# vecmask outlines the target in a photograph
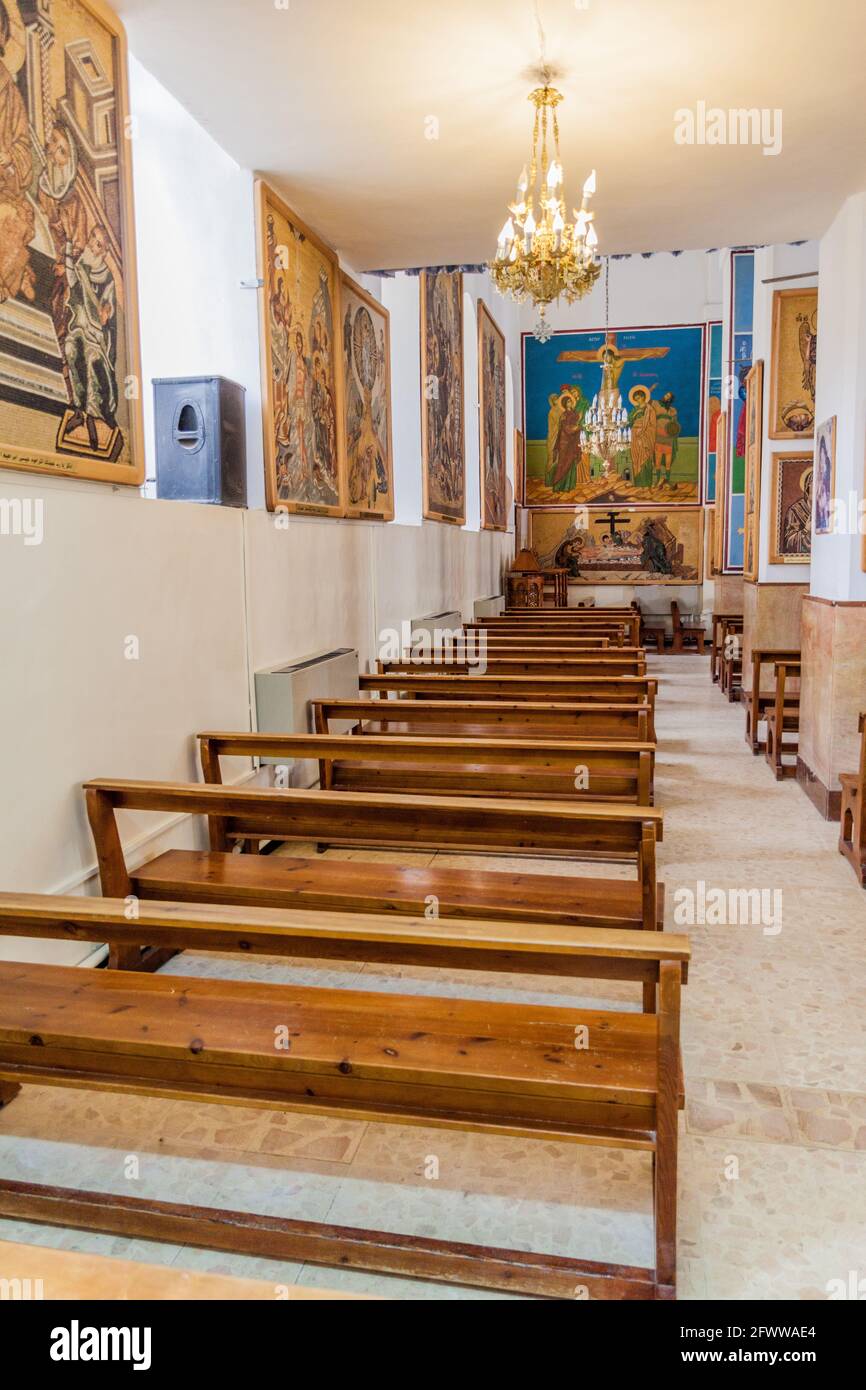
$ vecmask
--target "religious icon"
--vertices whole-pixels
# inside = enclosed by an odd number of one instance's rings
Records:
[[[627,509],[583,509],[583,515],[577,518],[558,510],[533,509],[532,514],[532,542],[542,568],[565,568],[571,584],[672,584],[699,583],[702,577],[703,511],[699,509],[644,510]]]
[[[128,111],[125,32],[110,9],[92,0],[0,0],[0,333],[5,343],[0,359],[0,391],[4,424],[0,434],[0,465],[140,485],[144,476],[141,399],[129,140],[124,138]]]
[[[506,395],[506,376],[507,366],[505,338],[483,301],[479,300],[477,308],[478,322],[481,522],[482,529],[505,531],[507,526]]]
[[[421,411],[422,423],[423,515],[429,519],[463,525],[465,521],[465,447],[463,339],[463,280],[460,272],[426,271],[421,274],[421,310],[422,392]]]
[[[344,385],[345,435],[348,493],[347,515],[372,519],[391,520],[394,514],[390,355],[390,314],[380,303],[343,272],[341,276],[342,362]]]
[[[546,344],[524,335],[524,414],[527,436],[523,499],[525,505],[619,505],[638,502],[694,505],[700,498],[705,325],[553,335]],[[603,437],[592,429],[593,418],[606,410],[622,426]]]
[[[809,564],[811,552],[813,469],[813,457],[811,453],[799,453],[791,454],[775,453],[772,458],[771,516],[770,527],[770,564]]]
[[[834,416],[821,424],[816,431],[814,465],[815,533],[820,535],[833,533],[834,528],[833,508],[835,485],[835,453],[836,417]]]
[[[809,437],[814,433],[816,368],[817,354],[818,288],[777,290],[773,298],[772,367],[770,399],[769,435],[772,440]]]
[[[342,375],[338,368],[338,265],[335,253],[301,222],[263,180],[256,181],[256,197],[259,273],[264,282],[261,307],[266,495],[268,508],[316,514],[344,515],[345,477],[342,419]]]
[[[746,395],[745,414],[747,420],[746,445],[745,501],[744,577],[754,580],[758,578],[762,447],[763,395],[763,361],[754,362],[745,380]]]

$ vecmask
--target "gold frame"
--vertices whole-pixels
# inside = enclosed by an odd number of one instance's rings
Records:
[[[346,516],[346,464],[343,422],[344,416],[343,395],[342,348],[339,342],[341,319],[340,284],[341,271],[336,253],[296,215],[266,179],[258,175],[254,181],[257,276],[265,283],[259,288],[259,333],[262,388],[263,431],[266,505],[271,513],[279,509],[293,514],[341,517]],[[266,213],[269,205],[307,240],[332,267],[335,341],[334,352],[335,409],[337,420],[337,470],[339,502],[335,505],[287,501],[277,496],[274,404],[271,365],[271,338],[267,296],[267,244]]]
[[[813,483],[813,535],[831,535],[835,533],[832,526],[825,530],[819,530],[817,526],[817,488],[816,481],[819,455],[818,444],[819,431],[827,424],[830,428],[831,450],[831,476],[830,485],[831,503],[835,498],[837,417],[835,415],[822,422],[821,427],[816,424],[815,437]]]
[[[811,562],[811,554],[803,556],[791,556],[779,554],[779,488],[782,463],[788,461],[814,467],[814,452],[799,451],[781,452],[771,454],[771,498],[769,548],[769,564],[796,564],[808,566]]]
[[[814,417],[814,400],[813,403],[813,424],[811,430],[798,433],[779,424],[780,346],[782,312],[784,301],[791,298],[813,298],[815,311],[818,307],[818,287],[810,287],[805,289],[799,288],[776,290],[773,297],[771,352],[771,369],[768,437],[774,441],[789,440],[804,440],[814,438],[817,421]]]
[[[482,344],[485,317],[492,332],[501,340],[503,363],[507,364],[506,343],[505,336],[484,301],[479,297],[477,304],[478,384],[479,408],[479,474],[480,530],[503,533],[508,529],[507,513],[508,509],[507,486],[508,482],[507,459],[507,394],[503,404],[503,521],[501,526],[486,522],[484,452],[485,437],[484,422],[485,401]],[[505,391],[505,379],[503,375],[503,391]]]
[[[342,377],[342,404],[341,427],[343,439],[343,455],[345,471],[345,513],[348,518],[387,522],[392,521],[395,515],[393,434],[393,410],[391,369],[390,311],[341,268],[340,273],[340,321],[338,327],[340,338],[340,361]],[[384,332],[387,409],[388,409],[387,470],[389,486],[389,505],[386,509],[379,511],[353,506],[349,498],[349,465],[347,431],[348,384],[346,378],[345,346],[343,342],[343,289],[348,290],[384,321]]]
[[[745,378],[746,392],[746,457],[744,522],[745,528],[743,574],[745,579],[756,581],[759,573],[761,479],[762,455],[763,409],[763,360],[755,362]],[[751,540],[752,565],[748,565]]]
[[[429,493],[429,445],[426,400],[424,386],[428,376],[426,318],[426,304],[427,294],[426,277],[429,272],[422,270],[419,277],[420,327],[420,368],[422,487],[422,515],[426,519],[457,526],[464,526],[466,522],[466,424],[465,401],[465,345],[463,279],[462,272],[447,272],[457,277],[460,305],[460,390],[462,417],[463,457],[463,504],[460,516],[452,516],[431,507]]]
[[[65,454],[36,449],[22,453],[19,445],[6,445],[0,439],[0,468],[48,476],[103,481],[125,486],[141,487],[146,476],[143,411],[143,387],[140,346],[140,328],[131,151],[132,141],[127,136],[129,115],[128,46],[125,28],[121,20],[103,0],[75,0],[75,5],[86,11],[107,30],[114,42],[117,113],[118,153],[125,332],[127,377],[133,377],[140,387],[137,399],[129,401],[129,423],[130,463],[109,463],[84,455]]]
[[[722,409],[717,427],[716,448],[715,498],[714,540],[712,573],[722,575],[725,570],[725,550],[726,530],[728,517],[727,502],[728,473],[727,440],[728,414],[727,409]]]

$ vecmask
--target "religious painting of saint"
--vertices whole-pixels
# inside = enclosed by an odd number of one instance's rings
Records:
[[[833,533],[834,528],[833,506],[835,489],[835,466],[836,416],[824,422],[817,428],[815,437],[814,480],[815,534],[821,535]]]
[[[339,274],[336,254],[306,227],[263,180],[256,180],[258,274],[264,283],[260,298],[266,499],[269,510],[341,516],[345,514],[345,476],[342,416],[342,375],[339,362]]]
[[[763,377],[763,361],[756,361],[745,378],[746,400],[745,406],[746,430],[746,457],[743,572],[745,578],[756,580],[758,576],[759,554],[761,471],[762,463]]]
[[[672,509],[668,511],[628,508],[583,508],[577,517],[557,509],[533,509],[531,515],[531,543],[543,568],[558,567],[567,569],[569,584],[600,585],[697,584],[703,579],[703,509]]]
[[[477,308],[478,326],[481,528],[490,530],[507,531],[508,485],[506,458],[506,359],[505,338],[483,301],[479,300]]]
[[[817,348],[818,289],[775,290],[773,301],[769,437],[776,440],[813,437],[815,423],[815,391]]]
[[[809,453],[773,453],[772,458],[772,477],[769,560],[771,564],[809,564],[811,555],[812,523],[813,455]]]
[[[390,377],[390,315],[384,307],[346,274],[341,273],[342,358],[347,486],[347,515],[358,518],[392,520],[394,515],[391,384]]]
[[[526,333],[523,338],[524,415],[527,439],[522,504],[528,506],[654,504],[695,506],[700,501],[705,404],[705,324],[674,327],[555,333],[544,344]]]
[[[0,360],[0,466],[139,485],[145,478],[130,153],[125,33],[119,20],[101,0],[0,0],[0,332],[4,345]]]
[[[461,525],[465,523],[465,452],[463,330],[463,278],[460,272],[423,271],[420,278],[423,516],[429,519]]]
[[[724,573],[726,560],[725,549],[725,539],[727,531],[728,482],[727,427],[728,418],[726,412],[721,411],[717,422],[716,449],[716,494],[712,572],[716,574]]]

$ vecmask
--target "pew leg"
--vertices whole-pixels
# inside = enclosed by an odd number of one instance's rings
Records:
[[[659,1014],[658,1081],[655,1149],[653,1166],[655,1243],[655,1273],[658,1297],[674,1298],[676,1281],[677,1205],[677,1163],[680,1079],[679,1042],[680,970],[666,961],[661,967],[659,982]]]
[[[12,1101],[17,1095],[21,1089],[20,1085],[16,1083],[3,1080],[0,1080],[0,1109],[2,1109]]]

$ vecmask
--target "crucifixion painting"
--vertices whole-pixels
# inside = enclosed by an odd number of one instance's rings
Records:
[[[627,504],[697,505],[701,497],[702,451],[704,447],[703,390],[705,325],[698,325],[554,334],[546,344],[529,337],[524,339],[524,408],[527,433],[524,502],[526,506],[594,505],[612,507]],[[622,441],[610,447],[593,432],[594,417],[605,410],[624,412]]]

